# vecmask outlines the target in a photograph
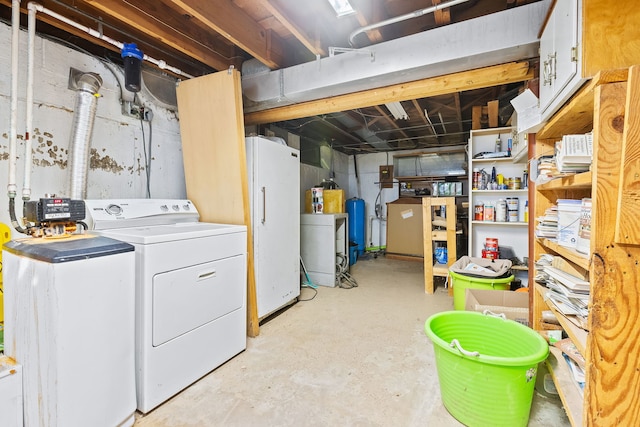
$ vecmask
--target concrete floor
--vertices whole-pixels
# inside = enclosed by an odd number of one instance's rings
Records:
[[[369,426],[427,426],[450,427],[462,425],[449,414],[442,404],[432,345],[423,330],[425,319],[434,312],[453,309],[453,301],[442,286],[432,296],[424,293],[422,264],[418,262],[392,260],[381,256],[367,260],[361,259],[351,268],[359,287],[347,289],[320,287],[314,299],[297,303],[261,325],[260,336],[248,340],[246,350],[144,417],[137,413],[136,426]],[[559,400],[535,393],[529,426],[570,426]],[[303,287],[301,298],[313,298],[313,290]],[[500,396],[487,396],[499,405]]]

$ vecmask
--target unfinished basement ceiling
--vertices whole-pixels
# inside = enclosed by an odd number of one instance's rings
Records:
[[[214,0],[44,0],[38,2],[46,8],[119,41],[136,43],[144,53],[194,76],[198,76],[233,67],[242,70],[246,61],[258,62],[267,70],[277,70],[326,58],[336,49],[362,48],[536,2],[539,0],[471,0],[427,14],[358,34],[353,33],[363,27],[447,2],[439,0],[349,0],[356,13],[339,18],[327,0]],[[274,124],[315,141],[327,143],[348,154],[382,150],[420,148],[458,144],[466,141],[471,124],[472,106],[486,105],[488,101],[500,100],[502,126],[508,118],[509,99],[517,94],[522,83],[509,83],[495,86],[402,101],[408,120],[395,120],[384,104],[284,120]],[[119,52],[116,48],[42,13],[38,13],[38,31],[103,57],[118,60]],[[0,0],[0,16],[9,23],[11,0]],[[26,1],[21,1],[22,21],[26,25]]]

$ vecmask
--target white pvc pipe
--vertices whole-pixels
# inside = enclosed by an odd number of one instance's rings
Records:
[[[34,2],[29,2],[29,8],[33,3],[33,7],[39,12],[41,12],[89,34],[94,37],[105,41],[121,50],[124,44],[104,35],[100,32],[73,21]],[[169,70],[176,74],[189,78],[193,78],[194,76],[184,72],[177,68],[169,65],[164,60],[160,60],[150,57],[145,54],[143,59],[154,64],[160,68]]]
[[[18,80],[18,63],[19,41],[20,7],[20,0],[12,0],[12,33],[11,56],[11,95],[10,104],[10,137],[9,174],[7,191],[10,198],[14,198],[17,190],[16,181],[17,145],[17,122]]]
[[[29,200],[31,195],[31,189],[30,185],[32,168],[32,152],[33,130],[33,90],[35,59],[34,61],[35,47],[36,11],[29,2],[28,7],[28,54],[27,77],[26,108],[25,148],[24,172],[23,181],[22,196],[23,200]]]
[[[419,17],[429,13],[431,13],[440,9],[448,8],[458,4],[461,4],[470,0],[452,0],[452,1],[435,5],[430,7],[392,18],[360,28],[351,33],[349,37],[349,42],[352,47],[354,44],[354,39],[358,34],[362,33],[385,26],[413,18]]]
[[[75,28],[85,32],[92,36],[105,41],[122,50],[123,44],[102,34],[98,31],[73,21],[53,11],[46,8],[39,4],[34,2],[30,2],[27,7],[31,10],[32,8],[39,12],[44,13],[54,18]]]

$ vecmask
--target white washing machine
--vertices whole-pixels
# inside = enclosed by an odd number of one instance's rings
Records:
[[[88,228],[106,236],[132,244],[135,248],[136,260],[136,332],[136,390],[138,410],[145,414],[246,348],[246,265],[247,235],[245,226],[198,222],[199,216],[195,206],[188,200],[124,199],[120,200],[86,200]]]
[[[133,426],[136,406],[135,383],[134,302],[135,254],[133,245],[102,236],[83,234],[60,239],[28,238],[12,240],[3,245],[3,272],[5,304],[5,353],[23,366],[22,381],[24,426],[89,427]]]
[[[22,367],[9,357],[0,355],[0,426],[7,427],[24,427],[23,414],[23,408]]]

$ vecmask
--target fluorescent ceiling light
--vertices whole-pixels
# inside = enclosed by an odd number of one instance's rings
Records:
[[[351,5],[348,0],[327,0],[335,11],[338,17],[340,17],[351,14],[355,13],[355,11]]]
[[[386,103],[385,105],[397,121],[401,119],[405,120],[409,119],[408,115],[402,106],[400,102],[393,102],[389,103]]]

